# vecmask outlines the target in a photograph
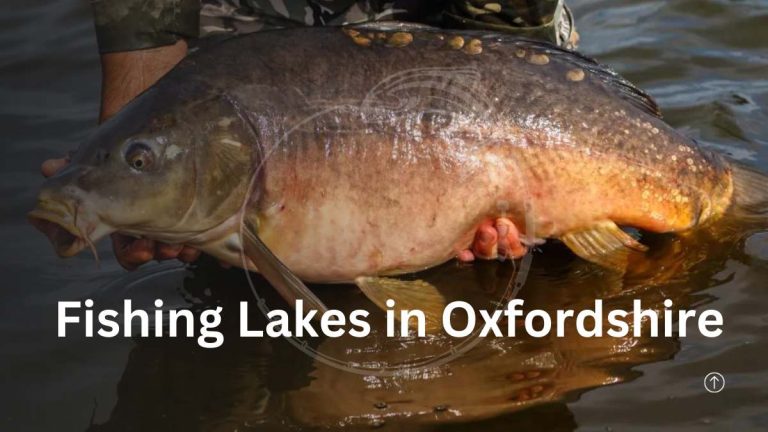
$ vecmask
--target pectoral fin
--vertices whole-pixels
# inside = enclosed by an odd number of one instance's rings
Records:
[[[430,333],[438,332],[442,327],[442,314],[446,304],[446,299],[433,285],[421,280],[410,281],[391,278],[369,277],[358,277],[355,282],[364,294],[375,304],[383,310],[390,309],[386,306],[386,302],[389,298],[395,301],[395,316],[399,320],[401,310],[420,310],[424,312],[425,318],[425,330]]]
[[[321,300],[310,291],[308,287],[279,260],[266,246],[257,235],[257,230],[251,221],[246,219],[243,231],[243,242],[246,255],[257,267],[259,271],[292,307],[297,299],[302,299],[306,310],[317,310],[319,314],[326,312],[327,308]]]
[[[579,231],[567,233],[560,238],[575,254],[586,260],[621,273],[625,272],[628,262],[629,255],[634,251],[643,252],[647,250],[646,246],[640,243],[620,228],[613,221],[605,221],[588,229]]]

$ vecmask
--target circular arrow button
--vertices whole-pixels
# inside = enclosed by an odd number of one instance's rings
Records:
[[[704,386],[706,390],[710,393],[718,393],[724,389],[725,385],[725,378],[721,373],[717,372],[709,372],[704,379]]]

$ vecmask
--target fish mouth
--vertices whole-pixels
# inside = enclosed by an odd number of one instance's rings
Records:
[[[86,234],[73,223],[70,220],[67,214],[58,211],[42,208],[36,208],[27,215],[30,224],[46,235],[58,255],[62,257],[70,257],[75,255],[92,244],[92,240],[86,237]]]

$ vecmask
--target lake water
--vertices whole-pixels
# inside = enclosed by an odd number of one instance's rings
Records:
[[[383,378],[346,373],[312,360],[283,340],[237,340],[237,317],[225,314],[225,346],[216,350],[203,350],[192,340],[56,338],[57,301],[92,298],[99,308],[117,307],[127,297],[138,307],[151,308],[151,302],[161,297],[168,306],[200,308],[218,305],[235,312],[239,301],[253,299],[242,274],[205,260],[190,269],[174,263],[153,264],[135,273],[125,273],[115,262],[105,241],[99,248],[103,258],[99,268],[87,253],[65,261],[55,256],[45,238],[24,221],[41,182],[39,162],[74,148],[94,130],[98,107],[99,65],[87,2],[13,0],[0,19],[0,117],[3,140],[0,179],[4,202],[0,214],[0,268],[4,277],[0,294],[1,386],[0,431],[138,430],[229,431],[328,428],[403,430],[618,430],[768,430],[768,230],[744,226],[722,238],[650,239],[656,265],[640,271],[618,294],[600,272],[552,246],[537,253],[521,296],[531,305],[547,310],[584,307],[597,296],[623,307],[635,297],[655,306],[668,297],[679,307],[719,309],[726,319],[722,337],[702,338],[691,324],[688,338],[563,338],[490,340],[451,364],[417,375]],[[704,145],[768,172],[768,1],[682,0],[670,1],[586,0],[571,2],[582,38],[581,50],[614,68],[656,98],[668,122]],[[374,334],[370,339],[315,341],[312,346],[322,353],[362,361],[398,360],[444,346],[444,340],[387,340]],[[470,267],[448,264],[428,274],[484,302],[494,284],[508,276],[509,267],[493,262]],[[353,287],[318,288],[321,297],[351,308],[365,303]],[[703,389],[704,376],[713,370],[724,374],[727,387],[716,395]]]

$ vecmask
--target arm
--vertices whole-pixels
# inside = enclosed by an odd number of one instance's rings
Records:
[[[186,55],[187,49],[185,38],[196,38],[199,32],[200,0],[94,0],[92,3],[96,34],[102,63],[102,102],[100,116],[100,121],[104,121],[119,110],[124,105],[153,84],[173,67]]]
[[[134,51],[105,53],[101,55],[102,79],[100,122],[104,121],[116,113],[126,104],[139,94],[151,86],[177,64],[187,54],[187,43],[182,39],[171,45]]]

